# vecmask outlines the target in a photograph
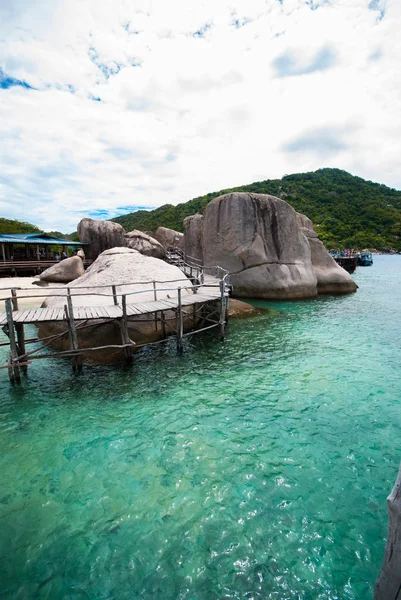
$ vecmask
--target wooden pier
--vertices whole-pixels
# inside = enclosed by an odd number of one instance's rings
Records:
[[[73,369],[80,370],[82,366],[82,355],[91,352],[109,349],[120,349],[127,360],[131,360],[135,350],[141,347],[158,343],[175,336],[178,352],[182,352],[184,337],[214,328],[219,328],[220,336],[224,338],[229,294],[229,274],[218,267],[208,270],[213,272],[212,276],[200,268],[186,263],[181,266],[183,271],[192,277],[178,280],[159,282],[139,282],[81,288],[76,287],[54,288],[48,287],[43,290],[43,299],[63,297],[62,307],[19,308],[18,301],[31,296],[24,296],[23,292],[13,289],[11,297],[3,298],[6,311],[0,314],[0,325],[10,340],[0,345],[9,347],[8,362],[1,369],[7,369],[12,383],[18,383],[32,360],[53,357],[72,357]],[[118,323],[122,343],[103,346],[80,347],[78,334],[84,329],[110,322]],[[129,323],[145,317],[145,322],[154,323],[155,330],[159,331],[161,339],[147,343],[137,343],[130,338]],[[63,331],[46,337],[26,339],[24,326],[28,324],[58,323],[65,324]],[[69,350],[42,352],[45,348],[62,337],[69,339]],[[90,299],[90,306],[79,306],[79,299],[83,296]],[[138,291],[121,292],[124,286],[141,286]],[[184,333],[184,319],[191,321],[193,326]],[[27,345],[42,342],[40,346],[28,352]]]

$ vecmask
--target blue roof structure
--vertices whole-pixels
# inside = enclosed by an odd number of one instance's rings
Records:
[[[66,239],[54,238],[47,234],[29,233],[23,234],[0,234],[0,244],[6,243],[17,244],[15,243],[24,244],[47,245],[78,246],[83,246],[87,245],[86,243],[76,242]]]

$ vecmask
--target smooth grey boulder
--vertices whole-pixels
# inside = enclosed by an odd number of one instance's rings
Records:
[[[44,282],[67,283],[71,282],[82,276],[85,272],[82,259],[78,256],[74,256],[63,260],[47,269],[40,274],[39,279]]]
[[[119,224],[111,221],[99,220],[95,220],[88,218],[84,218],[79,223],[77,229],[80,241],[89,245],[85,247],[85,253],[87,258],[95,260],[103,251],[116,247],[120,247],[124,246],[124,239],[125,229]]]
[[[124,235],[125,245],[127,247],[136,250],[142,254],[146,256],[152,256],[156,258],[163,259],[165,258],[165,250],[161,244],[157,240],[143,232],[138,230],[133,230]]]
[[[159,227],[154,234],[155,239],[166,249],[173,247],[182,250],[184,249],[184,235],[180,232],[164,227]]]
[[[234,296],[273,299],[288,299],[309,298],[317,295],[317,279],[312,267],[311,252],[308,241],[299,226],[296,211],[286,202],[270,195],[237,192],[223,195],[212,200],[205,209],[203,220],[203,260],[206,265],[218,265],[230,271]]]
[[[197,213],[195,215],[186,217],[184,220],[184,238],[185,256],[190,258],[191,257],[203,261],[203,216]]]
[[[103,252],[86,271],[84,275],[68,285],[71,295],[74,310],[83,307],[114,307],[113,286],[115,286],[118,304],[122,306],[122,294],[126,294],[127,304],[154,301],[154,280],[162,290],[157,291],[157,300],[177,300],[179,287],[183,296],[193,295],[191,283],[178,267],[156,258],[143,255],[137,251],[126,247],[117,247]],[[79,348],[100,347],[112,344],[117,346],[122,343],[121,330],[118,321],[110,319],[104,320],[99,319],[86,321],[84,330],[77,329]],[[139,345],[159,340],[164,338],[164,330],[159,322],[155,328],[155,322],[147,314],[141,315],[135,314],[127,318],[129,338]],[[107,348],[100,350],[87,352],[85,358],[95,362],[109,363],[123,359],[122,350],[117,348]],[[66,323],[58,321],[38,323],[38,331],[41,338],[60,333],[66,332]],[[42,306],[50,308],[62,308],[66,303],[67,285],[58,291],[58,295],[47,297]],[[167,333],[174,333],[176,326],[176,312],[167,308],[164,312]],[[54,348],[65,351],[70,347],[69,335],[65,335],[51,343]],[[187,331],[197,325],[191,317],[184,317],[184,327]]]
[[[352,293],[357,290],[357,285],[348,272],[335,262],[326,249],[323,244],[318,238],[318,234],[314,231],[312,221],[307,217],[301,213],[297,213],[297,217],[301,230],[306,237],[310,246],[312,266],[317,279],[317,288],[318,294],[341,294]]]

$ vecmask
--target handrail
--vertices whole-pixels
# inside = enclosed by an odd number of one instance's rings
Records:
[[[201,288],[219,287],[219,285],[208,282],[201,284],[193,284],[188,281],[188,285],[176,288],[166,287],[162,288],[156,287],[157,288],[152,287],[148,289],[136,290],[129,292],[122,293],[122,292],[116,294],[112,293],[89,292],[79,291],[80,290],[91,289],[89,288],[52,288],[65,293],[51,294],[46,293],[48,289],[47,287],[43,294],[27,295],[18,295],[18,300],[23,299],[41,298],[44,297],[55,298],[62,297],[60,298],[87,296],[111,297],[118,296],[126,296],[144,293],[155,292],[169,292],[174,294],[179,289],[188,289],[197,291]],[[0,299],[1,302],[9,299],[13,299],[13,296],[7,296]],[[160,283],[169,283],[167,282],[157,282]],[[185,280],[176,280],[180,282]],[[149,284],[154,282],[145,282]],[[73,293],[76,289],[77,293]]]

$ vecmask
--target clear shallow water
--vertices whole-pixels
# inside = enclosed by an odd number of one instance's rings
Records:
[[[131,368],[87,367],[82,376],[74,377],[68,361],[37,361],[29,367],[29,379],[19,387],[10,387],[6,371],[0,371],[0,595],[2,599],[49,598],[129,599],[146,598],[209,600],[228,598],[369,600],[382,558],[387,530],[386,498],[394,483],[401,455],[400,415],[401,257],[376,257],[374,268],[359,268],[354,276],[361,288],[356,295],[312,301],[262,304],[274,310],[251,320],[231,321],[225,344],[206,336],[193,342],[179,358],[172,347],[143,353]]]

